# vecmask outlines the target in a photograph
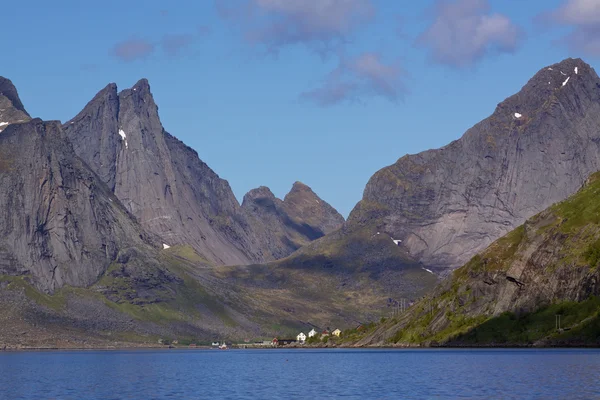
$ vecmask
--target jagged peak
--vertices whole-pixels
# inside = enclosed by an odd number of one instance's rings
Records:
[[[0,95],[2,95],[9,99],[13,105],[14,108],[22,112],[28,116],[31,116],[27,112],[24,106],[19,97],[18,92],[15,86],[10,79],[0,76]]]
[[[264,186],[260,186],[260,187],[252,189],[244,195],[242,203],[242,207],[247,207],[255,203],[259,202],[264,203],[264,202],[273,203],[278,199],[276,197],[268,187]]]
[[[580,58],[568,58],[556,63],[542,68],[522,87],[520,91],[498,104],[494,113],[496,118],[524,121],[537,112],[551,98],[574,89],[587,86],[587,90],[596,83],[600,82],[598,76],[592,67]]]
[[[146,96],[152,97],[150,85],[148,79],[144,78],[141,78],[130,88],[122,90],[119,95],[127,94],[131,94],[135,93],[139,96]]]
[[[293,183],[291,191],[292,190],[312,190],[309,186],[299,181],[297,181]]]

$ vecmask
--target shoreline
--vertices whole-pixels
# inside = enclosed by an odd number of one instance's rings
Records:
[[[538,349],[600,349],[600,345],[596,344],[581,344],[575,345],[563,344],[538,346],[529,344],[523,345],[514,344],[510,345],[493,345],[463,346],[459,345],[437,346],[404,345],[374,346],[360,346],[346,345],[324,346],[311,346],[243,347],[243,345],[233,345],[226,350],[303,350],[326,349],[367,350],[433,350],[437,349],[460,350],[480,350],[503,349],[509,350]],[[27,352],[78,351],[122,351],[145,350],[220,350],[211,346],[197,346],[193,347],[183,346],[163,346],[148,344],[128,344],[121,346],[117,345],[107,346],[88,346],[72,347],[50,346],[7,346],[0,349],[0,354],[5,353]]]

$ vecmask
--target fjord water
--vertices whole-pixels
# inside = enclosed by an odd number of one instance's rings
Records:
[[[583,349],[568,350],[435,350],[204,350],[5,352],[0,354],[0,399],[289,399],[293,398],[402,399],[500,398],[505,399],[580,399],[600,398],[600,351]]]

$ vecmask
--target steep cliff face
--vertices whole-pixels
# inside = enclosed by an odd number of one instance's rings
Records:
[[[400,240],[411,256],[434,269],[454,268],[463,264],[493,241],[513,229],[531,216],[575,192],[589,175],[600,168],[600,80],[594,70],[580,59],[569,59],[542,69],[517,93],[499,104],[493,114],[467,131],[464,136],[442,148],[400,158],[396,163],[377,172],[366,185],[363,198],[348,218],[349,227],[373,224],[394,238]]]
[[[35,286],[43,291],[50,292],[65,285],[88,286],[97,280],[121,250],[133,246],[150,249],[159,245],[145,233],[106,186],[75,154],[58,122],[45,122],[35,119],[30,122],[9,125],[0,135],[0,274],[15,275],[29,274]]]
[[[190,244],[215,264],[237,264],[260,260],[252,243],[252,239],[244,230],[245,226],[236,219],[239,206],[227,182],[223,180],[198,158],[197,154],[181,142],[164,131],[147,81],[143,78],[134,87],[118,92],[116,85],[110,84],[104,89],[74,118],[65,124],[64,128],[78,155],[88,163],[109,186],[126,207],[140,222],[145,229],[163,238],[166,245]]]
[[[338,227],[343,219],[333,208],[316,196],[311,189],[300,184],[295,185],[285,206],[286,210],[279,215],[240,207],[227,181],[223,180],[201,160],[196,152],[164,130],[147,81],[143,78],[132,88],[117,92],[117,85],[111,84],[98,93],[78,115],[63,126],[77,154],[91,166],[146,230],[160,236],[168,246],[188,244],[213,263],[219,265],[245,264],[272,260],[286,256],[303,244]],[[314,206],[306,204],[314,201]]]
[[[283,201],[275,197],[268,187],[261,187],[252,190],[245,195],[242,204],[243,215],[248,221],[252,228],[252,233],[262,250],[265,260],[276,260],[287,256],[302,246],[331,232],[340,228],[344,221],[343,217],[327,203],[321,199],[307,186],[297,181]]]
[[[600,294],[600,203],[597,196],[600,191],[600,173],[595,173],[580,191],[565,201],[558,203],[529,219],[524,224],[498,240],[457,270],[434,290],[431,295],[416,304],[396,323],[383,324],[377,331],[362,340],[361,344],[382,344],[388,342],[414,344],[434,341],[442,343],[516,344],[550,343],[566,339],[581,344],[597,343],[600,305],[597,298]],[[556,330],[556,315],[562,315],[562,324],[568,331]],[[586,338],[578,336],[592,329],[596,336]]]
[[[0,133],[9,125],[15,123],[20,123],[28,121],[31,119],[24,107],[20,99],[16,88],[10,80],[0,76]]]

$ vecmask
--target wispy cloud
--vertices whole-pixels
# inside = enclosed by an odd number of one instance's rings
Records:
[[[541,20],[547,22],[569,26],[574,29],[560,41],[565,44],[570,48],[575,51],[595,56],[600,56],[600,2],[597,0],[564,0],[559,7],[541,15]]]
[[[147,40],[138,38],[133,38],[117,43],[113,48],[111,52],[118,59],[124,62],[131,62],[137,60],[146,58],[154,52],[156,46],[151,42]]]
[[[168,55],[172,57],[179,55],[182,50],[192,44],[196,38],[196,36],[192,34],[167,34],[162,37],[161,45],[164,52]]]
[[[365,52],[357,57],[350,59],[342,59],[338,67],[329,74],[321,86],[301,94],[302,99],[313,101],[322,106],[329,106],[344,102],[351,102],[360,101],[365,97],[382,97],[393,102],[397,101],[406,91],[402,79],[404,72],[398,63],[385,64],[380,54]]]
[[[494,52],[513,52],[518,48],[522,35],[521,29],[517,26],[505,15],[490,12],[490,5],[488,0],[437,0],[432,12],[433,22],[425,32],[421,34],[417,40],[417,44],[430,49],[432,59],[439,63],[455,67],[467,67],[475,64],[488,54]]]
[[[252,43],[264,45],[268,52],[275,53],[286,46],[301,44],[307,45],[322,53],[328,53],[338,44],[344,42],[359,26],[373,18],[375,10],[371,0],[216,0],[218,10],[221,16],[235,22],[237,26],[241,26],[246,38]]]
[[[167,56],[174,57],[181,55],[184,50],[198,40],[211,34],[211,27],[200,25],[195,33],[174,33],[164,34],[160,40],[156,43],[145,39],[133,38],[115,44],[111,51],[112,55],[121,61],[128,62],[145,59],[155,52],[159,47]]]

